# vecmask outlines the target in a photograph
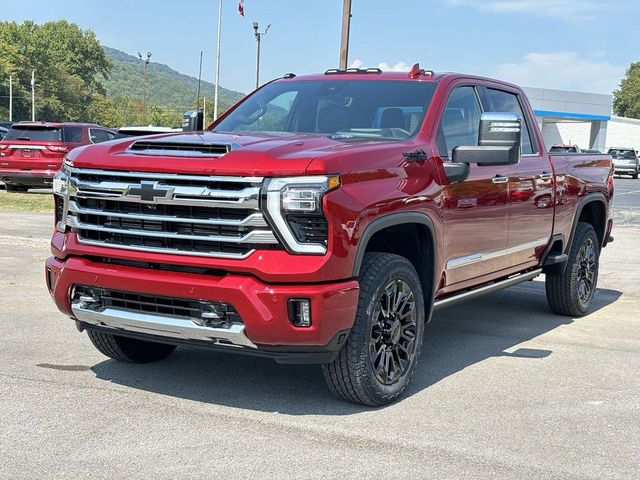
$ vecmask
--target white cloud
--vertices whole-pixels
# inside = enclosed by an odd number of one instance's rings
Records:
[[[410,71],[411,67],[403,61],[401,61],[391,65],[385,62],[380,63],[376,66],[383,71],[404,72]],[[365,63],[360,59],[354,59],[351,63],[349,67],[352,68],[366,68]]]
[[[574,52],[553,52],[549,53],[530,53],[524,56],[519,63],[505,63],[498,65],[492,75],[501,79],[525,86],[576,90],[594,93],[603,93],[610,94],[618,85],[625,72],[625,67],[609,63],[603,60],[592,60],[584,58]]]
[[[594,18],[597,13],[607,7],[606,2],[591,0],[445,0],[447,4],[454,6],[469,7],[492,13],[527,13],[537,15],[542,15],[572,21],[578,19],[583,20],[587,18]]]

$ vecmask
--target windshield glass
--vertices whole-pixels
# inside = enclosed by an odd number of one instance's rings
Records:
[[[62,141],[61,131],[62,132],[60,128],[41,127],[13,126],[7,133],[4,140],[14,140],[43,142],[44,141]]]
[[[389,139],[405,139],[415,134],[419,129],[436,87],[435,82],[349,80],[323,80],[319,81],[292,81],[278,82],[267,85],[248,98],[216,126],[215,132],[255,132],[275,134],[298,133],[321,133],[346,138]]]

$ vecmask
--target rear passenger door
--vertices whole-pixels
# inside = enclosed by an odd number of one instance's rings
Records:
[[[508,184],[500,169],[505,167],[470,165],[470,173],[468,179],[461,182],[444,185],[442,192],[442,200],[445,234],[444,249],[446,264],[446,285],[453,285],[464,281],[479,282],[483,280],[478,278],[492,274],[506,267],[504,257],[507,241],[508,217]],[[470,85],[460,85],[451,91],[441,117],[437,137],[438,151],[444,162],[450,161],[453,147],[466,145],[477,145],[481,113],[482,109],[476,88]]]
[[[523,108],[525,100],[519,97],[517,92],[499,88],[488,87],[480,89],[484,110],[490,112],[512,112],[518,114],[522,120],[522,155],[519,164],[506,167],[505,172],[509,179],[509,222],[506,258],[510,266],[529,264],[533,265],[537,263],[551,237],[554,217],[554,198],[553,173],[549,157],[541,147],[535,134],[534,119],[523,113],[528,109]]]

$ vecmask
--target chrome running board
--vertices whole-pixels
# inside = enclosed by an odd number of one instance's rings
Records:
[[[435,301],[433,306],[434,310],[447,306],[453,305],[465,301],[470,300],[479,296],[507,288],[526,281],[532,280],[542,273],[542,269],[536,269],[536,270],[507,278],[503,280],[484,285],[479,287],[450,295]]]
[[[98,311],[83,307],[80,302],[73,302],[72,307],[73,316],[79,321],[86,324],[114,329],[114,334],[118,331],[138,333],[158,336],[174,339],[178,341],[191,340],[203,341],[222,346],[237,347],[258,348],[244,334],[245,326],[237,323],[232,324],[227,328],[217,328],[198,325],[190,320],[176,317],[148,314],[113,308],[108,308]]]

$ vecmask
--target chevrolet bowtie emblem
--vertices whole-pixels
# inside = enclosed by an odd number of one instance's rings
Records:
[[[161,186],[158,182],[152,181],[142,181],[140,185],[133,185],[128,187],[126,194],[128,196],[140,197],[141,202],[155,203],[160,199],[171,197],[174,191],[174,187]]]

